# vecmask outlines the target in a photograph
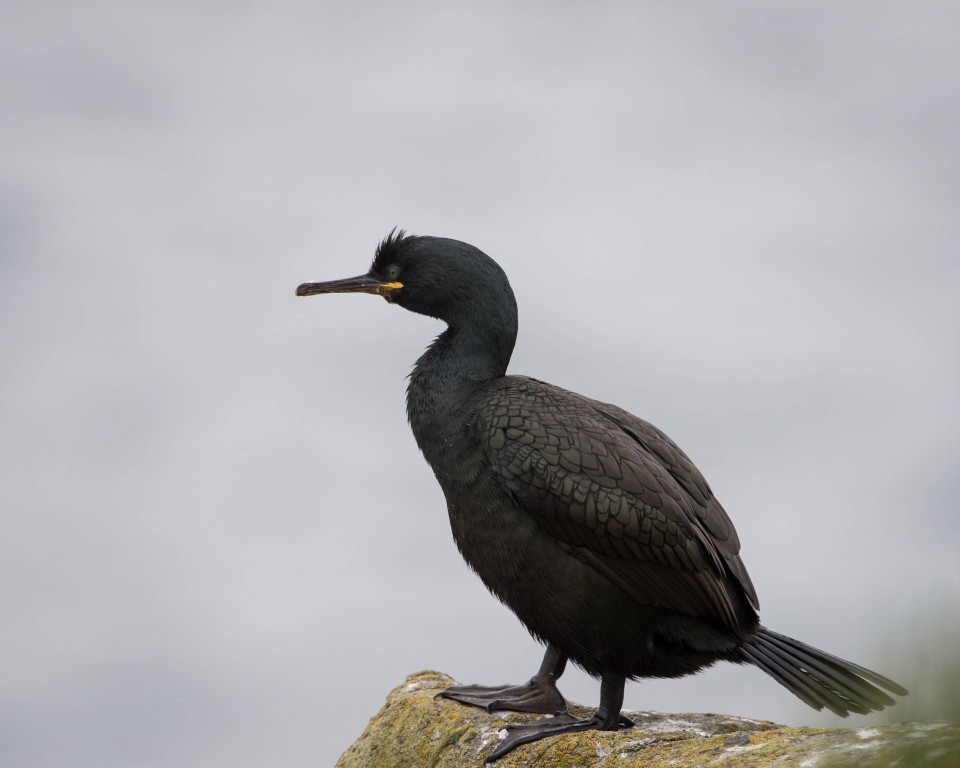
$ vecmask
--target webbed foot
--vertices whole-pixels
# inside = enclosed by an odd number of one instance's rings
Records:
[[[437,696],[485,709],[489,712],[500,711],[513,711],[546,714],[558,714],[566,712],[566,701],[556,686],[556,681],[562,675],[568,659],[565,654],[553,646],[548,646],[540,668],[536,675],[525,684],[516,686],[492,686],[458,685],[449,687]]]
[[[553,718],[530,723],[505,725],[507,736],[485,760],[487,764],[494,762],[508,753],[518,746],[561,734],[590,730],[616,731],[623,727],[631,727],[635,724],[623,715],[603,716],[599,712],[590,718],[578,719],[567,713],[561,714]]]
[[[546,714],[558,714],[566,712],[566,701],[556,686],[552,676],[543,676],[537,675],[525,684],[516,686],[489,686],[463,685],[452,686],[440,693],[438,697],[451,699],[464,704],[480,707],[490,712],[499,711],[511,711]]]

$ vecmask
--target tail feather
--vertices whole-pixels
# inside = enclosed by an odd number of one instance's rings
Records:
[[[745,641],[738,651],[743,659],[761,668],[811,707],[821,711],[824,707],[841,716],[847,716],[851,711],[862,714],[880,710],[894,703],[893,699],[878,686],[898,695],[907,695],[907,690],[893,681],[873,671],[814,648],[796,640],[761,627]]]
[[[797,641],[790,644],[781,636],[771,633],[761,641],[789,655],[800,664],[807,665],[812,673],[821,675],[825,683],[850,700],[862,699],[865,705],[875,709],[881,709],[895,703],[893,698],[880,689],[864,683],[865,672],[877,683],[879,678],[899,689],[896,684],[859,666],[845,663],[831,655],[817,651]]]
[[[742,648],[743,652],[749,659],[810,706],[820,711],[825,707],[844,717],[851,710],[862,714],[870,711],[858,704],[849,702],[800,666],[792,659],[784,656],[767,644],[758,641]]]

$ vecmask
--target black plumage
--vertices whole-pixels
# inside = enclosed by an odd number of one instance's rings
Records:
[[[844,714],[882,709],[894,701],[883,689],[904,696],[904,688],[880,675],[760,626],[756,592],[739,554],[740,544],[733,524],[690,459],[661,430],[623,410],[527,377],[505,375],[517,334],[517,306],[507,278],[496,262],[471,245],[443,238],[407,236],[402,232],[389,235],[380,245],[368,274],[347,280],[300,285],[298,295],[341,292],[371,292],[412,311],[439,318],[448,326],[416,363],[407,391],[407,412],[418,445],[434,471],[446,497],[453,536],[462,555],[489,588],[547,648],[542,668],[527,684],[516,686],[453,686],[444,697],[486,708],[548,713],[557,717],[513,729],[487,760],[497,759],[515,746],[554,734],[592,728],[612,730],[631,724],[620,713],[625,679],[684,676],[721,660],[755,664],[812,707]],[[555,683],[569,658],[601,681],[601,703],[595,716],[582,721],[570,717]]]

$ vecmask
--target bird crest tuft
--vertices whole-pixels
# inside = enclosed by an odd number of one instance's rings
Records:
[[[374,266],[379,265],[388,264],[396,261],[405,241],[410,239],[406,234],[405,230],[394,227],[390,232],[377,247],[374,259]]]

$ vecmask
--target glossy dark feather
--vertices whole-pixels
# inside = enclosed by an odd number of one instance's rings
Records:
[[[754,626],[758,619],[745,603],[756,604],[756,596],[739,556],[739,542],[731,522],[696,468],[672,441],[655,427],[618,409],[534,379],[513,376],[497,379],[483,396],[476,418],[487,459],[504,487],[545,532],[573,548],[574,552],[640,603],[710,619],[735,632]]]

